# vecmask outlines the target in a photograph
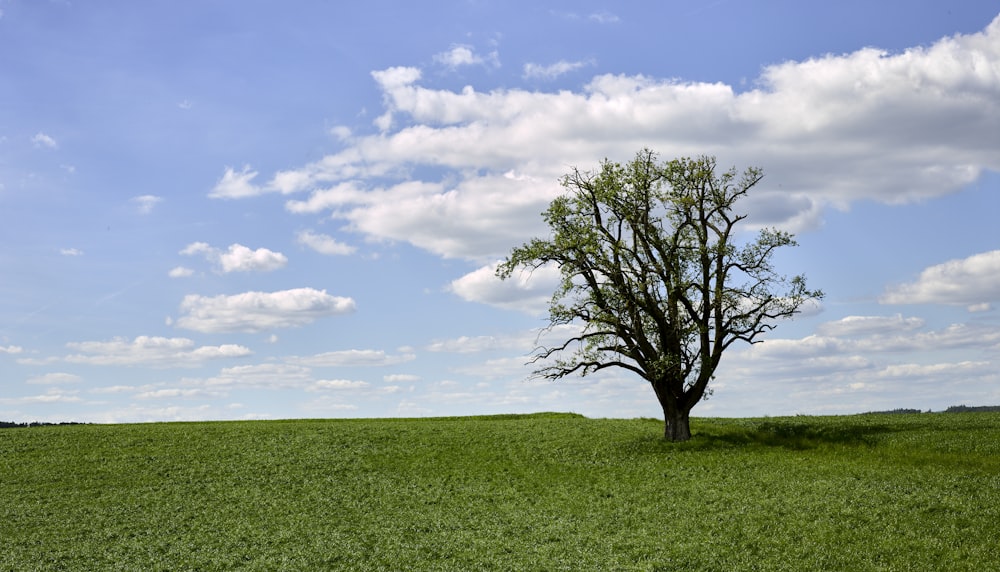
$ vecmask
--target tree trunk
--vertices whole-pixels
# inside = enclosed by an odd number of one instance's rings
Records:
[[[679,399],[670,391],[669,383],[662,381],[658,383],[652,383],[653,388],[664,414],[665,426],[664,438],[669,441],[674,442],[688,441],[691,437],[689,416],[691,407]]]
[[[676,442],[686,441],[691,438],[689,414],[689,410],[684,410],[673,408],[671,412],[664,408],[665,426],[665,431],[664,438],[669,441]]]

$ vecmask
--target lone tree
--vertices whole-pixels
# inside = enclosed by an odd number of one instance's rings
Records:
[[[506,280],[517,269],[533,270],[553,263],[561,270],[561,283],[549,303],[549,326],[580,324],[580,332],[557,346],[538,348],[532,362],[545,364],[534,373],[550,380],[619,366],[649,381],[664,412],[666,440],[679,441],[690,439],[690,410],[710,392],[709,384],[725,350],[735,342],[756,343],[760,335],[774,328],[778,319],[793,316],[807,300],[822,298],[822,291],[808,290],[803,275],[789,279],[776,273],[771,260],[776,248],[795,245],[792,234],[774,229],[761,230],[753,240],[741,243],[734,235],[735,226],[747,216],[733,213],[734,204],[763,178],[762,170],[748,167],[740,177],[734,169],[717,176],[715,157],[685,158],[662,162],[647,148],[625,165],[605,160],[597,172],[583,172],[575,168],[560,181],[568,192],[555,199],[542,216],[552,231],[549,239],[536,238],[514,250],[497,269],[497,276]]]

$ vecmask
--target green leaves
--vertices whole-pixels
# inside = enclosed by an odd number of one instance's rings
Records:
[[[653,384],[664,408],[687,411],[703,397],[724,349],[737,340],[753,343],[760,334],[773,328],[775,320],[792,316],[807,299],[822,297],[822,292],[808,290],[801,276],[788,280],[774,271],[771,260],[776,249],[796,244],[791,233],[764,228],[754,240],[740,247],[734,237],[738,225],[747,216],[734,212],[734,206],[764,177],[761,169],[749,168],[739,174],[734,168],[717,175],[715,157],[682,158],[660,162],[655,152],[645,149],[624,165],[606,159],[595,173],[574,170],[561,179],[567,193],[554,200],[542,216],[552,232],[548,239],[537,238],[513,250],[497,271],[498,276],[507,279],[515,268],[557,264],[563,276],[562,287],[554,294],[549,319],[553,325],[578,321],[586,325],[583,334],[558,347],[541,349],[535,360],[558,358],[535,373],[555,379],[577,372],[584,374],[607,367],[626,367]],[[570,347],[579,348],[568,355],[561,355]]]

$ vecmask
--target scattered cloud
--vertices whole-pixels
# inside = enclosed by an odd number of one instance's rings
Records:
[[[115,338],[109,341],[68,342],[67,347],[78,352],[64,357],[63,362],[96,365],[167,367],[193,367],[215,359],[227,359],[249,356],[252,352],[244,346],[232,344],[197,347],[192,340],[185,338],[172,338],[145,336],[139,336],[132,340],[121,338]]]
[[[77,403],[82,401],[75,390],[71,391],[57,388],[53,388],[44,394],[31,396],[15,397],[0,397],[0,404],[7,405],[23,405],[65,403]]]
[[[478,65],[485,65],[493,67],[499,67],[499,55],[497,51],[491,51],[486,57],[476,53],[473,47],[465,44],[455,44],[447,51],[436,54],[433,59],[439,64],[451,69],[455,69],[463,66]]]
[[[415,382],[420,380],[422,378],[420,376],[411,374],[391,374],[383,376],[383,381],[390,383],[398,383]]]
[[[13,354],[18,354],[23,352],[23,348],[19,346],[10,345],[6,346],[0,346],[0,353]]]
[[[162,197],[151,195],[141,195],[130,199],[130,202],[136,205],[139,214],[146,215],[151,213],[156,205],[164,200]]]
[[[58,143],[54,138],[42,132],[39,132],[31,138],[31,141],[36,148],[54,149],[58,149]]]
[[[580,61],[570,62],[561,60],[553,64],[545,65],[534,63],[525,63],[523,70],[523,77],[527,79],[533,79],[552,80],[567,73],[577,70],[589,65],[593,65],[593,62]]]
[[[179,306],[183,315],[175,321],[177,327],[206,333],[237,332],[256,333],[273,329],[303,326],[321,318],[355,311],[355,302],[351,298],[328,295],[326,291],[308,287],[272,292],[247,292],[230,296],[222,295],[212,297],[197,295],[187,295]]]
[[[880,334],[909,331],[923,327],[925,320],[915,317],[903,317],[900,313],[893,316],[848,316],[838,320],[821,324],[817,329],[817,333],[824,336],[853,337],[863,335]]]
[[[219,375],[203,381],[203,385],[211,387],[247,387],[273,389],[296,387],[304,387],[312,381],[312,373],[309,368],[295,365],[268,363],[264,364],[237,366],[222,369]]]
[[[172,269],[168,272],[168,276],[172,278],[180,278],[189,277],[194,274],[194,270],[181,266],[179,266]]]
[[[138,399],[164,399],[187,398],[214,398],[224,396],[224,393],[198,388],[163,388],[161,389],[151,389],[137,393],[134,397]]]
[[[343,390],[362,389],[371,386],[368,382],[356,380],[338,379],[330,380],[316,380],[307,390],[311,391],[332,390]]]
[[[474,353],[486,351],[509,350],[517,350],[526,353],[541,346],[555,345],[580,333],[582,328],[582,324],[564,324],[510,334],[485,336],[462,336],[455,338],[435,341],[428,345],[426,349],[433,352],[464,353]]]
[[[607,11],[600,11],[588,15],[589,20],[602,24],[620,23],[620,18],[616,15]]]
[[[340,242],[329,236],[324,234],[317,234],[310,230],[306,230],[298,233],[297,240],[300,244],[304,245],[319,253],[327,255],[348,255],[356,252],[356,247]]]
[[[81,377],[74,374],[58,372],[53,372],[30,378],[25,382],[29,384],[48,384],[71,383],[75,383],[81,381]]]
[[[64,248],[60,250],[60,254],[64,256],[81,256],[85,253],[83,251],[76,248]]]
[[[926,268],[914,282],[897,286],[889,289],[879,301],[885,304],[937,304],[966,305],[970,311],[982,311],[990,309],[990,303],[1000,301],[1000,249],[978,254],[962,259],[957,259]]]
[[[215,264],[222,273],[259,271],[264,272],[273,271],[284,267],[287,263],[287,256],[264,248],[253,250],[240,244],[233,244],[224,252],[203,242],[196,242],[189,245],[179,252],[183,255],[202,255],[209,261]]]
[[[253,185],[252,181],[258,175],[257,171],[253,171],[249,165],[245,165],[242,170],[237,172],[232,167],[227,167],[222,177],[216,184],[210,192],[208,196],[211,198],[226,199],[236,199],[256,196],[261,194],[265,191],[257,186]]]
[[[556,266],[544,266],[533,271],[516,271],[508,280],[501,280],[495,276],[497,264],[491,264],[480,268],[451,282],[449,290],[465,300],[487,304],[506,309],[512,309],[535,315],[546,314],[552,295],[562,277]]]
[[[445,258],[461,258],[484,264],[508,253],[511,247],[547,232],[539,214],[562,191],[557,179],[573,166],[593,169],[599,156],[625,161],[646,145],[669,157],[710,152],[725,166],[766,166],[766,184],[747,202],[755,223],[774,225],[796,232],[819,225],[825,207],[845,208],[857,199],[901,203],[950,193],[975,180],[985,170],[1000,170],[1000,104],[996,98],[1000,77],[979,63],[1000,60],[1000,17],[980,33],[945,38],[932,45],[891,53],[871,49],[766,67],[746,92],[722,83],[687,82],[636,75],[598,75],[581,90],[535,91],[512,89],[448,91],[421,86],[422,70],[412,67],[395,67],[371,73],[385,102],[377,134],[352,137],[345,148],[311,163],[275,174],[265,187],[276,192],[308,194],[284,205],[292,213],[326,212],[370,240],[403,241]],[[481,269],[453,283],[452,291],[468,299],[487,298],[498,304],[515,305],[517,296],[533,300],[528,306],[538,307],[542,288],[504,294],[489,285],[489,269]],[[447,61],[465,62],[473,56],[453,49]]]
[[[395,355],[388,354],[383,350],[360,350],[353,349],[349,350],[333,351],[305,357],[294,356],[285,359],[290,363],[318,367],[378,366],[395,365],[413,360],[416,356],[411,353],[403,353]]]

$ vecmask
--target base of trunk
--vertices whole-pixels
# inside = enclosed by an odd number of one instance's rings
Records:
[[[665,413],[665,431],[664,438],[669,441],[674,442],[688,441],[691,437],[689,414],[686,412],[682,413],[678,412],[671,414]]]

